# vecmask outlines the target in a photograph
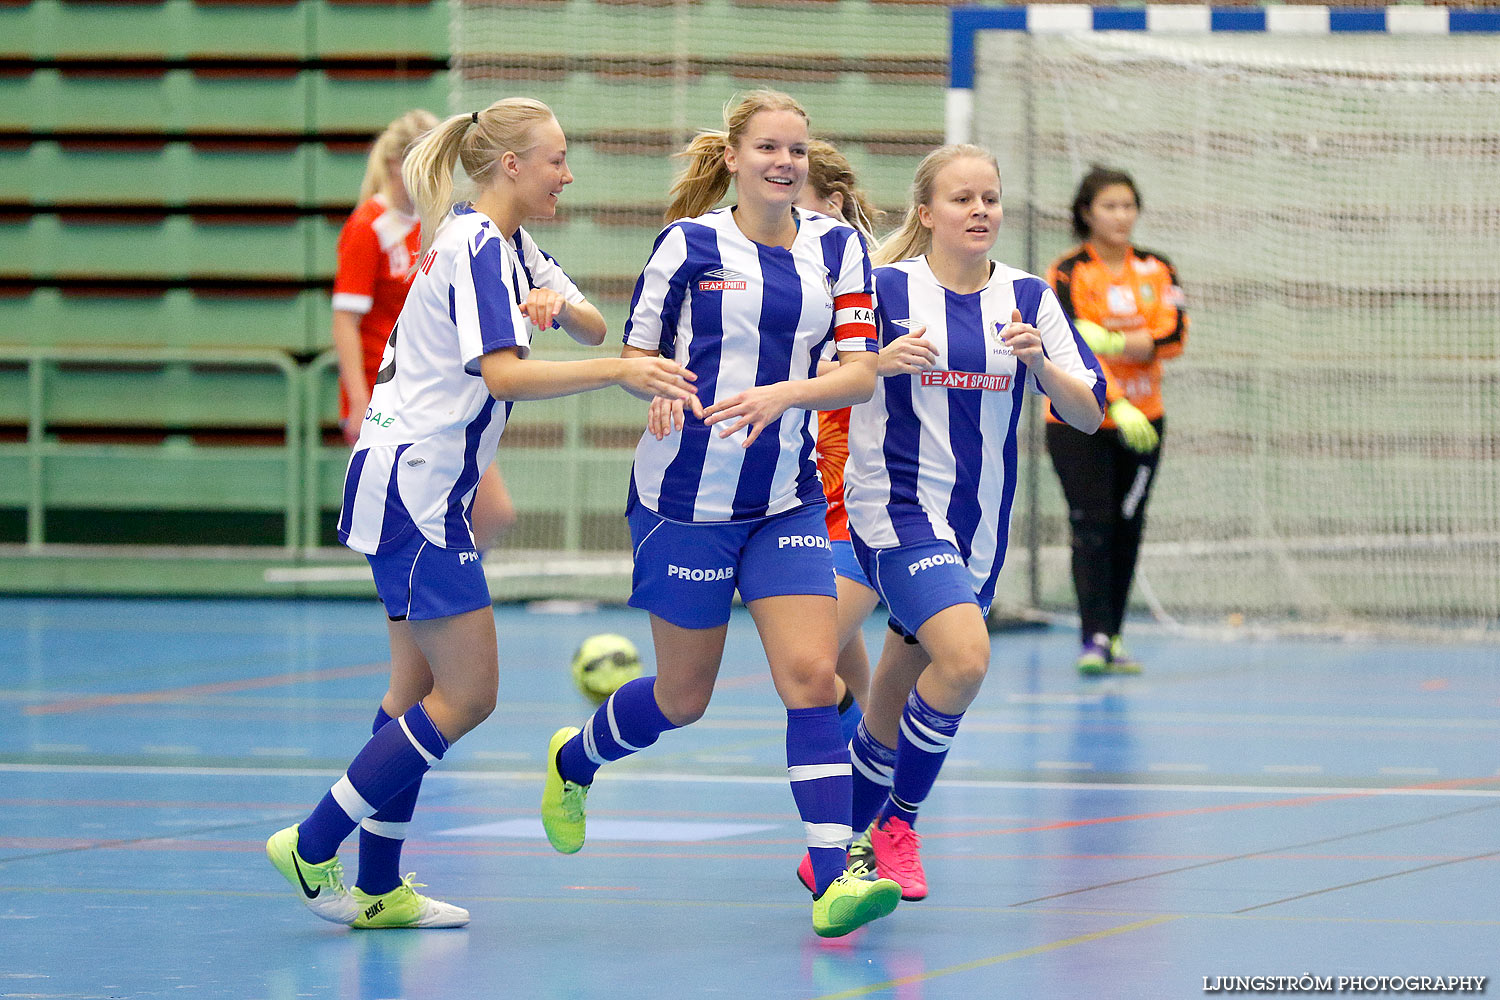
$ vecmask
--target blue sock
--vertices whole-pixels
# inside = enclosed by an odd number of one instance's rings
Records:
[[[862,721],[858,726],[850,747],[853,772],[852,828],[862,833],[869,827],[886,802],[891,788],[897,752],[894,748],[888,747],[876,740]]]
[[[297,852],[307,862],[317,864],[332,858],[342,842],[360,821],[375,814],[377,810],[403,789],[422,776],[446,751],[449,744],[432,723],[420,703],[406,712],[395,724],[384,726],[370,738],[341,778],[300,826]]]
[[[559,772],[566,780],[581,784],[591,784],[600,766],[627,756],[652,745],[662,733],[677,728],[661,711],[654,694],[655,676],[635,678],[621,686],[594,713],[579,733],[560,748],[558,756]]]
[[[863,716],[860,706],[850,693],[846,691],[845,697],[839,708],[839,718],[842,737],[846,745],[852,742],[856,731]]]
[[[949,715],[933,708],[913,689],[902,714],[894,775],[889,800],[880,813],[880,821],[895,815],[910,825],[915,825],[919,808],[934,784],[955,734],[963,717],[963,713]]]
[[[373,815],[360,821],[359,855],[357,888],[370,895],[380,895],[393,890],[400,884],[400,858],[422,782],[420,776],[389,800]],[[381,706],[377,711],[372,732],[377,733],[392,719]]]
[[[851,781],[848,746],[840,739],[837,708],[830,705],[805,709],[789,709],[787,713],[786,752],[792,792],[804,824],[815,884],[814,895],[820,895],[848,866],[847,850],[851,839],[850,814]]]

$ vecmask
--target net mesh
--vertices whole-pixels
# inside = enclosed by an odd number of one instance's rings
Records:
[[[809,111],[814,134],[833,141],[846,154],[879,208],[896,209],[902,205],[917,160],[940,142],[947,42],[946,10],[928,7],[874,7],[863,0],[808,2],[547,0],[527,3],[465,2],[453,4],[453,110],[469,112],[507,95],[534,96],[551,105],[568,136],[570,166],[576,179],[562,197],[556,221],[527,225],[542,247],[557,258],[609,321],[610,337],[603,349],[572,348],[560,333],[540,337],[535,357],[590,357],[617,350],[631,289],[660,229],[676,164],[671,156],[699,128],[720,127],[722,106],[738,92],[765,85],[790,92]],[[500,447],[499,462],[521,516],[514,531],[486,561],[504,577],[490,580],[496,596],[546,592],[622,598],[628,593],[629,538],[623,515],[631,452],[644,424],[644,405],[614,390],[516,407]],[[597,573],[599,567],[624,566],[624,573]]]
[[[973,134],[1000,156],[1007,216],[997,255],[1037,271],[1072,244],[1068,208],[1076,182],[1093,162],[1124,169],[1134,175],[1145,202],[1136,241],[1171,258],[1185,286],[1192,326],[1186,353],[1165,366],[1168,441],[1153,498],[1135,595],[1164,619],[1196,623],[1246,622],[1334,629],[1433,629],[1493,636],[1500,627],[1500,357],[1500,51],[1491,37],[1342,35],[1303,38],[1252,34],[1172,36],[1125,32],[1055,36],[989,31],[979,38]],[[1065,508],[1046,457],[1041,455],[1037,574],[1043,606],[1071,607]],[[1025,573],[1006,575],[1013,597]]]

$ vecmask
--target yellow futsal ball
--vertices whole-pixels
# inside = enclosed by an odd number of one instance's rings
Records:
[[[626,682],[641,676],[642,670],[638,651],[630,640],[618,634],[599,634],[587,638],[576,651],[571,664],[575,683],[579,691],[595,703],[601,703]]]

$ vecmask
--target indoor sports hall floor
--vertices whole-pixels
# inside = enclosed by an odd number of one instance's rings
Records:
[[[1205,643],[1136,630],[1146,675],[1089,682],[1072,673],[1073,637],[1063,629],[997,635],[991,678],[969,715],[920,823],[932,895],[845,939],[825,942],[811,934],[808,897],[793,877],[803,838],[784,776],[783,719],[748,618],[737,612],[715,702],[701,723],[602,775],[591,797],[589,842],[578,856],[557,856],[543,841],[536,812],[544,746],[551,731],[587,715],[566,664],[585,635],[616,630],[645,645],[645,617],[628,609],[546,614],[500,607],[501,707],[428,777],[403,868],[474,915],[467,930],[350,932],[312,917],[264,858],[264,838],[307,812],[363,741],[382,687],[386,652],[381,613],[373,602],[5,600],[0,609],[0,997],[533,998],[1094,998],[1201,997],[1239,976],[1379,977],[1500,976],[1500,647],[1301,642]]]

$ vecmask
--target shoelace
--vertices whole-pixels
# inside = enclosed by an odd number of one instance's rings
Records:
[[[344,892],[345,888],[342,877],[342,862],[335,856],[332,861],[324,870],[323,880],[325,885],[337,892]]]
[[[561,805],[567,819],[576,820],[582,817],[584,812],[583,806],[587,793],[587,786],[567,781],[564,781]]]
[[[402,879],[401,885],[415,892],[416,888],[427,887],[425,883],[415,882],[415,872],[408,872]]]
[[[896,864],[895,866],[904,871],[915,871],[921,866],[917,853],[920,846],[920,836],[913,828],[903,825],[889,832]]]

